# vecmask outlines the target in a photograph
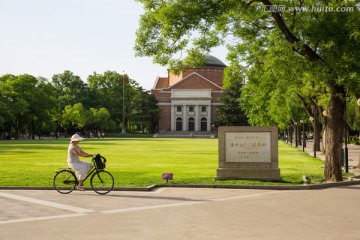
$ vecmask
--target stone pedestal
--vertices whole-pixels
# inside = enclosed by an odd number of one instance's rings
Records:
[[[234,127],[219,127],[219,167],[217,170],[216,180],[241,179],[254,180],[281,181],[280,170],[278,167],[278,132],[277,127],[259,127],[238,126]]]

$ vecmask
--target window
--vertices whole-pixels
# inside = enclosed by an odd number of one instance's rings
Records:
[[[194,118],[190,117],[192,118],[189,118],[188,126],[188,130],[190,131],[194,131],[195,129],[195,123]]]
[[[206,106],[202,106],[201,108],[201,112],[206,112]]]
[[[182,131],[182,118],[178,117],[176,120],[176,131]]]
[[[207,131],[207,119],[205,118],[201,118],[201,131]]]
[[[177,112],[181,112],[182,111],[182,107],[181,106],[177,106],[176,109]]]
[[[194,112],[194,106],[189,106],[189,112]]]

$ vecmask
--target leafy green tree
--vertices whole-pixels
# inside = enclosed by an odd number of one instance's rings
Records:
[[[151,128],[157,113],[156,101],[153,96],[140,87],[138,83],[134,80],[125,75],[122,75],[113,71],[107,71],[102,74],[94,73],[88,77],[90,90],[98,100],[94,105],[95,108],[101,108],[106,107],[112,119],[116,124],[118,126],[124,124],[127,129],[129,123],[142,126],[139,128]],[[126,85],[123,84],[123,76],[126,80]]]
[[[33,139],[36,134],[41,134],[43,124],[49,120],[49,115],[54,103],[52,93],[53,93],[51,84],[45,79],[41,78],[36,78],[33,76],[26,74],[17,76],[11,75],[6,75],[2,76],[0,81],[2,86],[1,95],[1,100],[3,108],[4,117],[2,117],[4,123],[7,122],[10,129],[7,129],[8,132],[15,131],[15,138],[18,139],[20,133],[28,132]]]
[[[155,96],[153,95],[148,91],[146,91],[140,87],[138,87],[136,93],[135,97],[133,101],[133,106],[131,109],[130,114],[131,118],[130,116],[131,121],[140,126],[141,131],[145,132],[145,128],[146,129],[151,132],[155,132],[155,121],[156,123],[159,117],[159,110],[157,106],[157,102]]]
[[[115,124],[111,119],[111,117],[109,111],[105,108],[96,109],[94,108],[90,108],[90,117],[89,115],[90,120],[87,125],[92,125],[91,129],[102,130],[113,129],[115,128]]]
[[[30,106],[31,91],[36,83],[36,78],[32,76],[28,75],[16,76],[8,75],[3,78],[8,86],[8,90],[7,95],[10,112],[10,116],[9,123],[15,134],[15,139],[18,139],[20,134],[26,132],[27,124],[30,118],[30,114],[31,114],[29,110]]]
[[[13,101],[13,97],[14,93],[11,85],[10,84],[11,79],[15,79],[17,77],[11,74],[7,74],[0,77],[0,128],[4,131],[11,132],[11,129],[9,129],[9,123],[12,118],[12,114],[11,107]]]
[[[328,101],[327,95],[324,93],[327,89],[325,85],[315,80],[318,76],[318,72],[312,68],[308,62],[303,59],[294,59],[288,49],[280,48],[253,56],[252,59],[255,63],[247,73],[248,80],[245,86],[241,101],[244,109],[253,125],[265,125],[276,124],[282,131],[291,127],[297,133],[297,127],[300,120],[305,120],[311,117],[315,120],[312,122],[316,141],[315,148],[320,151],[321,122],[325,127],[324,117],[322,117],[322,113],[327,104],[323,104],[324,99]],[[290,61],[295,66],[289,66]],[[282,41],[279,38],[276,42]]]
[[[67,133],[68,128],[69,129],[79,129],[83,128],[86,124],[89,117],[89,113],[85,110],[82,104],[83,103],[77,103],[73,105],[74,106],[70,105],[66,106],[62,113],[62,125],[65,129]]]
[[[43,130],[43,126],[48,125],[51,120],[51,113],[55,107],[57,102],[55,97],[55,93],[54,88],[48,80],[44,78],[41,77],[37,78],[37,83],[33,87],[31,91],[31,99],[29,99],[29,109],[30,113],[29,118],[29,132],[33,140],[36,134],[40,136]]]
[[[52,119],[56,122],[59,127],[63,121],[62,118],[62,113],[66,106],[71,105],[75,105],[73,104],[80,103],[85,104],[85,107],[88,107],[86,103],[87,102],[89,90],[87,84],[83,82],[83,81],[79,76],[75,75],[70,71],[67,70],[60,74],[53,75],[52,79],[52,83],[55,89],[55,94],[57,101],[58,105],[56,110],[52,112]]]
[[[112,118],[118,126],[123,119],[123,76],[115,71],[107,71],[102,74],[94,73],[88,77],[88,79],[90,90],[95,95],[98,100],[93,107],[98,108],[102,108],[106,107],[110,114]],[[129,99],[130,95],[128,93],[125,100],[127,104],[131,101]],[[127,91],[130,87],[128,85],[126,89]]]
[[[350,130],[359,132],[358,137],[358,141],[360,144],[360,106],[357,105],[357,100],[360,99],[355,97],[355,96],[351,96],[350,100],[347,105],[347,118]]]
[[[327,105],[326,144],[326,158],[324,175],[326,180],[335,181],[342,181],[342,176],[340,162],[340,155],[342,144],[339,140],[343,137],[345,101],[345,91],[359,92],[360,88],[360,83],[358,79],[360,66],[359,55],[353,52],[360,52],[360,36],[358,11],[355,5],[355,1],[325,1],[311,0],[306,2],[302,1],[268,0],[232,0],[216,1],[208,0],[191,2],[184,0],[169,1],[159,0],[139,0],[144,6],[145,13],[141,17],[135,47],[138,56],[152,56],[155,62],[160,64],[181,65],[175,58],[184,48],[195,61],[186,61],[196,65],[196,61],[201,61],[201,56],[198,52],[208,53],[211,48],[220,44],[229,39],[228,44],[232,46],[231,53],[239,55],[238,59],[246,64],[250,74],[255,66],[262,64],[261,71],[265,74],[277,74],[271,67],[276,59],[282,59],[287,60],[287,65],[290,74],[299,70],[304,70],[303,65],[315,76],[315,80],[326,85],[329,89],[330,97]],[[352,7],[352,12],[337,12],[305,11],[297,10],[293,7],[311,7],[320,5],[333,8]],[[277,55],[278,50],[287,50],[285,55]],[[267,61],[262,61],[261,56],[267,57]],[[284,10],[278,9],[280,5]],[[260,72],[255,73],[260,77]],[[267,104],[263,101],[259,104]]]
[[[4,124],[6,121],[5,115],[8,110],[5,103],[4,102],[0,102],[0,111],[2,114],[0,116],[0,129],[3,128]]]
[[[84,104],[88,98],[88,87],[79,76],[74,75],[72,72],[68,70],[61,74],[57,74],[53,75],[52,79],[52,83],[55,88],[57,98],[59,99],[60,109],[62,110],[68,105],[73,105],[80,102]]]
[[[218,119],[218,123],[215,125],[226,126],[247,126],[248,124],[247,119],[245,113],[242,109],[239,102],[241,94],[241,90],[243,85],[243,80],[241,79],[233,80],[235,79],[229,79],[230,84],[226,84],[226,88],[220,100],[223,104],[217,108],[216,112]]]

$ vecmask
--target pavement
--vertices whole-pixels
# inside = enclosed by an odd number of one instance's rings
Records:
[[[349,172],[355,174],[355,176],[360,176],[360,170],[359,166],[360,158],[360,145],[350,144],[347,145],[348,151],[348,160]],[[307,141],[306,148],[303,150],[309,154],[309,155],[314,156],[313,146],[313,142],[311,141]],[[325,154],[320,151],[316,151],[316,157],[324,161],[325,161]],[[298,148],[302,149],[302,146],[298,146]]]
[[[356,180],[353,184],[326,188],[318,188],[310,190],[296,190],[193,188],[179,188],[170,187],[156,188],[151,191],[113,191],[106,195],[99,195],[90,190],[84,192],[76,191],[69,194],[60,194],[54,190],[20,190],[0,189],[0,240],[47,240],[68,239],[75,240],[112,239],[116,240],[121,239],[131,240],[144,239],[148,240],[170,239],[174,240],[199,239],[209,240],[213,239],[278,240],[284,239],[295,240],[299,239],[315,240],[360,239],[360,230],[359,226],[360,214],[360,182]],[[349,163],[351,171],[358,170],[351,166],[357,165],[356,154],[360,153],[360,146],[349,146]],[[316,156],[321,157],[320,153]]]
[[[92,191],[81,192],[77,191],[67,195],[61,195],[55,191],[41,190],[0,190],[0,239],[7,240],[53,240],[62,239],[81,240],[85,239],[90,240],[147,239],[151,240],[168,239],[180,240],[193,239],[241,239],[258,240],[262,239],[273,240],[286,239],[295,240],[299,239],[316,240],[360,239],[359,219],[360,205],[360,185],[353,185],[317,190],[261,190],[239,189],[183,188],[159,188],[150,192],[136,192],[114,191],[104,196],[98,195]]]

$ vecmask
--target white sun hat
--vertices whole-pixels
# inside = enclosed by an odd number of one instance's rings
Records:
[[[80,137],[78,134],[74,134],[71,138],[71,142],[84,140],[85,138]]]

